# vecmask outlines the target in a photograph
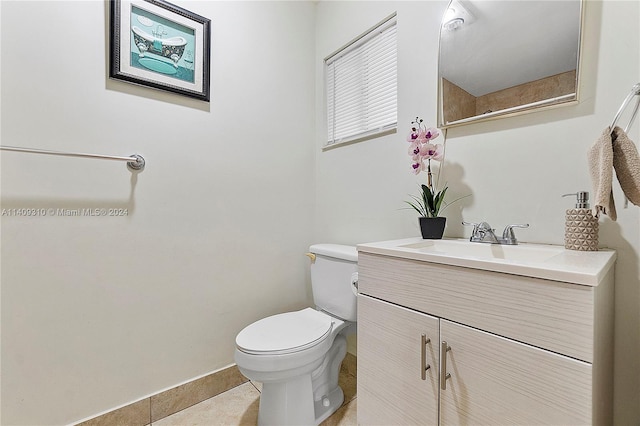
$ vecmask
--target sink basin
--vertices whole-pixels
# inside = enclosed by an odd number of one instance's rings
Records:
[[[419,238],[406,239],[377,242],[357,245],[359,252],[385,255],[435,263],[485,270],[586,285],[596,286],[614,263],[617,254],[612,250],[602,250],[594,252],[587,252],[568,250],[561,245],[533,244],[503,245],[472,242],[462,239],[423,240]]]
[[[566,250],[560,246],[544,245],[505,245],[482,243],[472,243],[466,240],[422,240],[424,241],[398,246],[402,248],[414,250],[435,255],[482,259],[516,261],[531,262],[544,262],[562,253]]]

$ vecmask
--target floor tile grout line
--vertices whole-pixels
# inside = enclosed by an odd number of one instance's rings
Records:
[[[251,381],[248,382],[251,383],[252,386],[261,394],[260,388],[259,390],[258,387]]]
[[[243,382],[216,394],[200,401],[192,404],[177,411],[173,413],[155,420],[158,421],[191,408],[199,404],[221,395],[234,389],[245,384],[250,383],[260,394],[260,392],[250,380],[246,380],[248,381]],[[152,408],[150,403],[150,422],[147,426],[153,426]]]
[[[261,390],[250,380],[246,381],[241,383],[224,391],[210,397],[197,403],[193,404],[178,411],[168,416],[162,417],[164,418],[169,417],[173,415],[191,408],[196,405],[202,403],[232,390],[240,386],[250,383],[253,388],[261,395]],[[357,399],[357,393],[348,401],[344,401],[339,409],[343,408],[349,405]],[[150,405],[150,422],[147,426],[153,426],[152,417],[152,408]],[[358,376],[349,372],[344,372],[349,376],[355,379]],[[157,422],[163,419],[156,419]]]

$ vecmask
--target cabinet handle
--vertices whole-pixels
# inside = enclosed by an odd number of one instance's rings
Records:
[[[446,341],[441,341],[441,351],[440,355],[441,359],[441,364],[440,381],[442,390],[446,390],[446,380],[450,378],[451,374],[446,372],[447,368],[446,367],[447,356],[447,352],[451,350]]]
[[[426,345],[431,342],[429,338],[427,338],[426,334],[422,334],[421,337],[421,367],[420,365],[421,373],[421,378],[422,380],[426,380],[426,371],[430,369],[431,367],[430,365],[426,363]]]

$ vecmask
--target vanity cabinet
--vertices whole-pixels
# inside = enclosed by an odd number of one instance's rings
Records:
[[[438,318],[362,295],[358,302],[359,319],[364,318],[364,323],[358,323],[358,422],[363,425],[391,425],[410,424],[421,425],[438,423],[439,325]]]
[[[613,267],[608,270],[597,285],[585,285],[428,262],[366,252],[365,246],[359,254],[358,349],[358,424],[363,425],[412,424],[416,425],[505,424],[567,425],[612,424],[612,313]],[[423,344],[423,334],[430,343]]]
[[[449,377],[446,381],[446,388],[441,390],[441,425],[479,424],[504,425],[525,425],[534,423],[538,425],[591,425],[591,364],[445,320],[441,320],[440,338],[451,348],[442,359],[442,365]]]

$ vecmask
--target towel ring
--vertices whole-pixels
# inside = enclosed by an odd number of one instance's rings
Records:
[[[631,100],[634,96],[638,96],[631,118],[628,123],[624,130],[626,134],[630,128],[640,108],[640,83],[636,83],[632,88],[632,89],[623,102],[616,115],[610,127],[612,134],[615,127],[623,112],[628,105]]]
[[[610,127],[611,133],[613,137],[615,127],[623,112],[630,102],[634,96],[638,96],[635,106],[630,119],[627,125],[624,130],[625,133],[627,133],[631,127],[640,107],[640,83],[636,83],[632,88],[630,92],[625,99],[622,104],[615,116],[613,121]],[[624,208],[628,208],[628,199],[625,194]],[[612,138],[612,143],[614,142]]]

